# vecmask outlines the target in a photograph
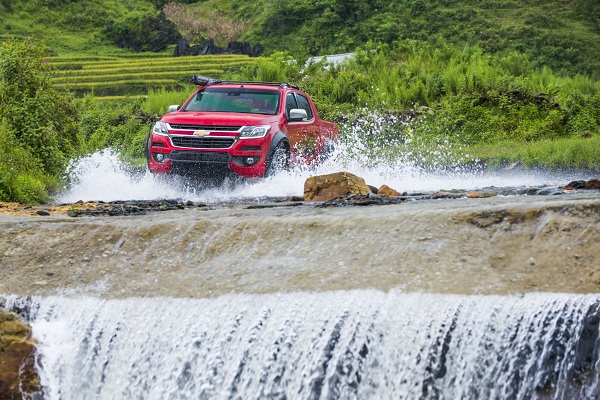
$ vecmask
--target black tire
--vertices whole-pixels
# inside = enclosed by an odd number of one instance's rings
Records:
[[[151,134],[149,134],[146,138],[144,142],[145,151],[146,155],[147,164],[149,163],[150,159],[150,142]]]
[[[156,175],[154,171],[149,167],[150,163],[151,153],[150,149],[151,145],[150,141],[151,139],[151,132],[146,138],[144,142],[145,151],[146,159],[146,170],[150,172],[151,174],[155,176]]]
[[[267,170],[264,176],[271,176],[280,171],[286,171],[290,169],[290,151],[289,147],[286,142],[280,142],[273,150],[270,156],[267,160]]]

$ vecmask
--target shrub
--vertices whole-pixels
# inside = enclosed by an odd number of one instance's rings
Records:
[[[109,22],[104,32],[118,47],[125,48],[129,48],[137,52],[149,51],[158,52],[166,49],[168,44],[175,44],[181,36],[172,22],[166,19],[165,14],[161,12],[157,16],[151,15],[130,14],[120,21],[113,21]]]
[[[26,201],[40,201],[47,197],[46,191],[55,189],[70,157],[78,150],[79,144],[76,127],[77,114],[72,104],[72,98],[70,94],[58,91],[50,85],[51,69],[46,60],[48,53],[43,43],[37,43],[32,40],[17,41],[10,40],[0,43],[0,123],[3,133],[2,169],[5,175],[8,167],[14,176],[0,178],[2,182],[2,195],[5,200]]]

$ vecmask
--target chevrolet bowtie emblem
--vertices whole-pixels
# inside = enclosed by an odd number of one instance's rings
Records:
[[[210,134],[210,132],[206,131],[196,131],[195,130],[194,135],[201,137],[202,137],[206,136]]]

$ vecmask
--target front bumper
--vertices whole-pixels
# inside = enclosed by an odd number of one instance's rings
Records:
[[[210,135],[204,137],[202,142],[192,143],[193,135],[179,135],[171,136],[153,133],[149,137],[148,149],[149,153],[148,166],[151,172],[159,174],[174,173],[179,173],[192,170],[200,173],[205,172],[210,173],[215,169],[228,169],[235,174],[245,177],[259,177],[265,174],[266,170],[265,163],[267,156],[270,140],[270,136],[259,138],[250,138],[238,139],[238,137]],[[187,147],[175,146],[173,142],[185,145],[198,145],[207,147]],[[216,147],[230,144],[230,147],[224,148]],[[174,136],[177,140],[172,140]]]

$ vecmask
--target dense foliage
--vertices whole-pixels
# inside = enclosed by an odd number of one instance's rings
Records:
[[[159,11],[150,3],[145,0],[116,1],[112,0],[72,0],[68,1],[56,0],[25,0],[7,1],[1,0],[0,5],[0,35],[11,37],[34,37],[44,40],[54,53],[60,54],[114,52],[115,44],[127,48],[164,50],[163,42],[173,43],[173,28],[160,19]]]
[[[0,200],[15,200],[24,202],[43,199],[48,190],[56,187],[70,157],[74,155],[78,147],[78,141],[76,121],[78,117],[72,104],[70,94],[57,91],[50,84],[49,66],[45,60],[47,53],[45,47],[29,41],[7,41],[0,44],[0,155]]]
[[[586,74],[598,79],[600,75],[600,3],[595,0],[579,0],[575,2],[526,0],[480,0],[466,3],[441,0],[404,0],[391,2],[380,0],[337,0],[327,1],[297,0],[293,1],[265,0],[242,2],[231,0],[130,0],[126,1],[102,0],[59,1],[55,0],[0,0],[0,35],[34,36],[44,39],[58,54],[84,52],[109,51],[116,38],[123,44],[123,35],[138,48],[161,49],[153,40],[164,31],[160,24],[142,25],[158,17],[158,12],[170,2],[190,7],[189,14],[232,16],[230,20],[220,21],[219,25],[246,21],[250,23],[240,39],[263,45],[267,52],[286,51],[295,56],[339,53],[353,51],[370,41],[383,44],[408,39],[432,42],[442,39],[456,47],[477,46],[487,53],[504,56],[518,51],[536,68],[549,67],[556,73],[563,75]],[[142,46],[136,43],[145,40]]]
[[[581,75],[572,78],[555,75],[549,67],[538,70],[529,65],[524,55],[515,52],[503,57],[490,56],[477,47],[467,47],[459,50],[441,41],[434,45],[426,42],[406,40],[359,52],[343,65],[333,66],[324,61],[307,66],[292,62],[281,53],[258,61],[258,68],[244,68],[238,78],[246,79],[300,82],[315,99],[329,119],[341,114],[350,115],[361,109],[381,112],[420,109],[427,116],[429,132],[439,134],[450,132],[468,144],[475,144],[508,139],[530,141],[579,135],[584,138],[600,134],[600,82]]]
[[[104,32],[119,48],[128,48],[137,52],[157,52],[165,50],[169,44],[175,44],[180,36],[173,22],[167,20],[164,13],[160,12],[157,16],[150,14],[146,14],[130,15],[120,21],[109,21]]]
[[[445,0],[405,0],[392,2],[383,0],[334,0],[325,2],[306,0],[288,1],[264,0],[264,7],[248,4],[235,6],[239,16],[253,19],[254,25],[247,35],[248,40],[262,42],[268,49],[289,51],[295,54],[329,54],[352,51],[370,41],[390,44],[396,40],[412,39],[432,42],[441,38],[455,46],[476,45],[491,54],[507,55],[514,51],[526,55],[535,67],[547,66],[560,73],[584,73],[600,78],[600,47],[596,46],[600,38],[600,3],[594,0],[582,0],[570,3],[553,0],[541,2],[536,0],[513,1],[481,0],[470,2],[449,2]]]

